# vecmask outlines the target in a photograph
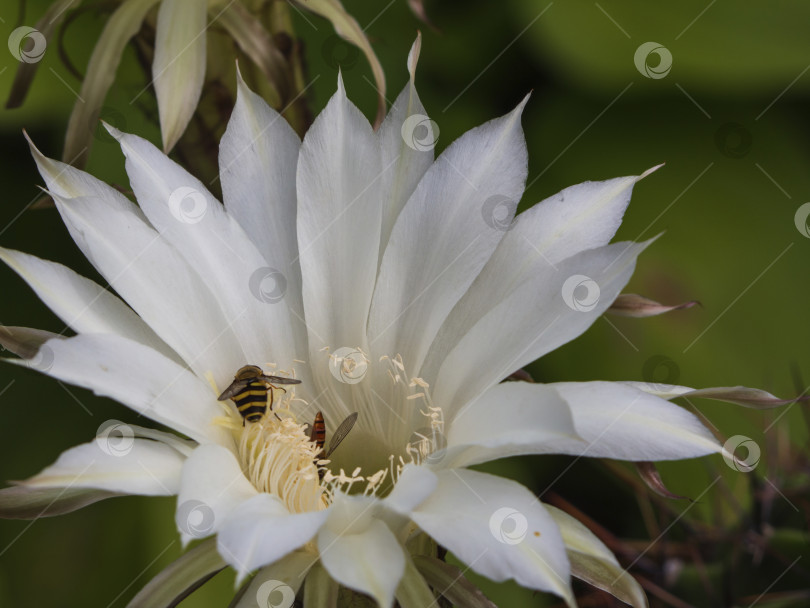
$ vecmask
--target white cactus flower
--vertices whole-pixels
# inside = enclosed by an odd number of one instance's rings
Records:
[[[434,161],[435,128],[420,102],[413,83],[419,40],[409,56],[410,81],[376,134],[341,86],[301,142],[284,120],[240,81],[238,100],[219,150],[224,207],[199,182],[148,141],[116,131],[138,206],[107,184],[31,149],[72,238],[119,297],[59,264],[3,248],[0,255],[77,335],[68,337],[20,328],[7,328],[2,339],[25,358],[14,360],[118,401],[179,434],[110,422],[94,441],[69,449],[41,473],[0,494],[0,512],[6,516],[61,513],[119,494],[178,495],[176,521],[184,542],[210,536],[183,576],[174,571],[145,588],[140,599],[202,578],[226,562],[238,572],[238,582],[258,570],[239,606],[255,605],[280,589],[287,606],[298,592],[314,607],[322,581],[368,594],[381,606],[423,607],[433,601],[439,560],[413,549],[413,539],[425,534],[481,575],[556,594],[572,606],[571,572],[639,606],[645,603],[643,591],[595,536],[567,514],[542,504],[529,490],[514,481],[467,469],[473,465],[517,454],[569,454],[639,461],[681,459],[721,452],[721,445],[695,416],[665,399],[688,390],[677,386],[659,396],[641,385],[605,382],[542,384],[503,381],[508,375],[581,334],[616,300],[647,243],[611,243],[638,177],[582,183],[513,216],[527,176],[527,152],[519,120],[524,105],[461,136]],[[258,365],[268,374],[302,381],[273,391],[274,407],[256,422],[243,421],[232,402],[217,399],[245,364]],[[328,440],[342,420],[357,411],[358,420],[328,463],[307,428],[319,411],[325,416]]]

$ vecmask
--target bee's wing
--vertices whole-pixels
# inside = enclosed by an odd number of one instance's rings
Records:
[[[342,421],[336,430],[331,439],[329,444],[329,448],[324,457],[328,458],[345,438],[353,427],[358,417],[358,413],[354,412]]]
[[[302,380],[292,378],[284,377],[262,375],[260,378],[264,381],[271,384],[300,384]]]
[[[218,398],[219,401],[224,401],[230,399],[236,395],[244,389],[251,380],[237,380],[233,381]]]

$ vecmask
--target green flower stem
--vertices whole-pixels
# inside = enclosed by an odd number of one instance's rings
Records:
[[[405,572],[396,592],[396,598],[401,608],[426,608],[437,604],[436,598],[425,580],[419,572],[413,562],[410,556],[406,556],[406,561]]]
[[[304,608],[337,608],[338,592],[338,585],[329,575],[319,561],[313,566],[308,574],[304,584]]]
[[[173,606],[194,591],[227,566],[217,551],[216,538],[212,537],[202,542],[173,562],[156,576],[132,599],[126,608],[150,608],[158,606]]]

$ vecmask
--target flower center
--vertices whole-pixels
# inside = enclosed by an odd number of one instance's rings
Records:
[[[384,398],[392,415],[385,420],[379,418],[380,404],[366,403],[368,387],[356,382],[351,373],[341,392],[329,390],[329,385],[319,393],[324,412],[334,407],[337,412],[357,411],[360,415],[357,425],[341,436],[340,424],[332,436],[316,441],[310,425],[299,422],[303,412],[315,409],[295,394],[295,389],[274,393],[273,410],[269,409],[256,421],[244,420],[232,404],[223,403],[227,415],[216,420],[232,432],[243,473],[258,491],[277,496],[293,514],[321,510],[330,505],[336,491],[368,495],[385,494],[393,487],[403,467],[409,463],[428,464],[440,457],[445,446],[442,409],[433,405],[428,384],[419,378],[407,379],[401,357],[384,357],[374,365],[367,365],[372,374],[385,381],[380,387],[385,396],[372,390],[379,400]],[[347,434],[353,438],[342,445],[335,473],[330,465],[330,452]],[[367,382],[364,371],[357,379]],[[363,354],[365,366],[369,360]]]

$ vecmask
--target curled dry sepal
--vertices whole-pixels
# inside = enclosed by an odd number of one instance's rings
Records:
[[[111,128],[125,155],[130,184],[139,205],[92,176],[31,150],[72,238],[117,294],[57,263],[0,247],[2,258],[77,335],[66,337],[20,328],[5,328],[0,340],[24,358],[7,360],[117,400],[173,433],[107,420],[93,441],[67,450],[43,472],[0,492],[0,513],[9,518],[57,514],[118,494],[177,495],[176,525],[184,543],[208,538],[141,590],[132,605],[147,606],[183,595],[227,564],[237,571],[238,607],[265,603],[272,592],[289,601],[303,593],[305,605],[332,606],[346,589],[365,594],[382,607],[425,608],[442,592],[452,601],[487,607],[487,601],[463,577],[445,588],[454,571],[436,558],[439,545],[482,576],[556,594],[574,606],[571,576],[581,578],[638,607],[647,605],[641,588],[600,541],[574,518],[548,506],[515,481],[471,470],[470,466],[513,455],[554,453],[640,462],[688,458],[724,452],[722,446],[694,415],[668,400],[694,390],[684,387],[608,382],[502,382],[508,375],[583,333],[619,297],[647,243],[610,243],[641,175],[575,185],[515,216],[527,174],[527,153],[519,118],[524,105],[465,134],[433,161],[437,130],[420,101],[414,84],[419,38],[407,59],[411,78],[377,133],[347,97],[342,84],[301,142],[286,122],[243,83],[219,150],[224,206],[196,179],[147,141]],[[271,375],[301,380],[275,393],[274,410],[246,423],[231,402],[217,399],[244,364],[260,365]],[[309,428],[320,410],[329,434],[358,411],[357,421],[329,464]],[[771,400],[769,394],[736,388],[702,394],[752,405]]]
[[[699,301],[690,301],[676,305],[665,305],[645,297],[635,294],[620,294],[610,307],[607,312],[618,316],[635,317],[639,318],[659,315],[677,310],[687,309],[699,304]]]

